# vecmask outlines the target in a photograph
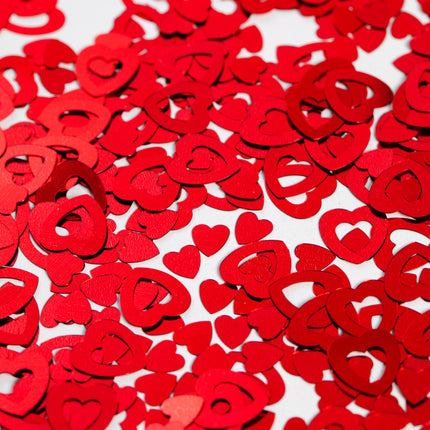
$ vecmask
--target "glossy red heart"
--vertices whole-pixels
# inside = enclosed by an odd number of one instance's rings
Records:
[[[195,278],[200,268],[200,254],[197,247],[191,245],[187,245],[182,248],[179,252],[171,252],[166,254],[163,259],[163,262],[166,267],[173,272],[181,276],[192,279]]]
[[[376,217],[366,205],[351,212],[343,209],[334,209],[325,213],[320,219],[319,225],[322,238],[329,249],[339,257],[356,264],[360,264],[375,255],[384,242],[388,231],[388,222],[385,217]],[[359,235],[361,239],[358,244],[355,241],[353,246],[347,244],[346,237],[340,240],[336,233],[336,227],[341,224],[346,223],[354,225],[362,220],[372,224],[372,228],[369,239],[365,233]]]
[[[390,387],[396,376],[400,365],[400,351],[396,340],[388,331],[376,329],[378,330],[369,330],[359,337],[354,337],[348,336],[340,337],[333,342],[328,351],[328,356],[330,364],[335,374],[343,381],[358,391],[371,395],[376,396],[383,393]],[[382,351],[385,356],[385,369],[381,378],[373,382],[366,380],[352,370],[347,360],[348,354],[354,351],[364,352],[375,348]]]
[[[145,338],[135,334],[125,326],[113,320],[103,320],[92,324],[87,329],[84,340],[76,345],[72,350],[70,358],[74,367],[83,372],[102,377],[113,377],[128,374],[144,368],[146,361],[146,352],[151,342]],[[121,354],[121,361],[116,355],[118,351],[107,345],[104,348],[102,343],[110,338],[117,339],[121,345],[123,345],[125,350]],[[102,347],[105,355],[102,362],[96,360],[94,356],[94,352]],[[109,359],[109,354],[114,356],[113,361],[118,358],[118,364],[112,364]]]
[[[165,317],[173,317],[178,316],[187,310],[191,302],[191,297],[184,285],[176,279],[168,274],[155,269],[147,268],[136,268],[124,281],[121,287],[120,298],[121,309],[124,316],[129,323],[138,327],[151,327],[157,324]],[[164,299],[167,294],[170,294],[170,300],[165,303],[157,303]]]
[[[100,430],[104,429],[108,426],[115,414],[117,409],[117,397],[115,391],[107,385],[97,384],[87,387],[83,387],[75,383],[65,382],[64,383],[56,385],[49,391],[46,402],[46,409],[49,422],[53,428],[64,429],[70,428],[70,421],[66,419],[65,410],[68,403],[77,401],[81,408],[90,403],[95,403],[98,408],[92,409],[87,409],[87,413],[85,418],[89,421],[89,426],[93,429]],[[87,415],[90,411],[90,416]]]
[[[271,222],[267,220],[259,220],[257,216],[251,212],[246,212],[240,215],[236,223],[235,230],[236,239],[239,244],[245,244],[257,241],[261,239],[270,234],[273,229],[273,226]]]
[[[20,354],[16,353],[12,355],[0,357],[0,372],[15,375],[23,374],[15,384],[13,390],[10,394],[0,394],[0,407],[1,411],[18,416],[23,417],[38,404],[48,387],[49,377],[49,364],[42,354],[36,351],[26,350]]]
[[[200,224],[193,228],[192,233],[193,240],[199,250],[204,254],[209,257],[214,254],[222,248],[226,242],[229,236],[230,232],[227,226],[221,225],[217,225],[212,228],[204,224]]]

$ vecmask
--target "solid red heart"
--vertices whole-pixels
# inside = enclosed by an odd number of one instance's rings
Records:
[[[125,235],[123,239],[123,247],[120,248],[118,252],[118,256],[121,261],[129,263],[134,263],[143,261],[148,260],[154,257],[159,254],[159,250],[157,246],[149,238],[142,234],[134,232],[129,232],[131,233]]]
[[[124,38],[124,43],[122,47],[114,47],[99,43],[84,49],[78,56],[76,62],[76,74],[81,87],[94,96],[98,96],[110,94],[124,85],[132,78],[139,66],[139,58],[136,52],[127,46],[127,38],[130,45],[131,40],[122,35],[116,34],[111,34],[119,39]]]
[[[272,232],[273,228],[273,224],[267,220],[259,220],[255,214],[251,212],[246,212],[240,215],[236,223],[235,230],[236,239],[239,244],[245,244],[257,241],[263,238]]]
[[[197,274],[200,268],[200,254],[198,248],[192,245],[187,245],[182,248],[179,252],[171,252],[166,254],[163,258],[163,262],[166,267],[170,270],[178,275],[188,278],[193,279]]]
[[[184,366],[185,362],[184,358],[180,355],[176,353],[176,347],[175,343],[169,340],[166,340],[159,343],[152,348],[148,354],[146,368],[154,372],[171,372],[180,369]]]
[[[248,324],[257,330],[259,335],[265,340],[269,340],[274,338],[278,336],[287,324],[287,320],[285,316],[274,306],[267,306],[251,311],[248,315]]]
[[[235,349],[243,343],[250,334],[251,330],[247,322],[247,318],[244,316],[240,316],[236,318],[233,318],[227,315],[223,315],[218,317],[215,321],[215,328],[218,335],[222,342],[226,345],[231,349]]]
[[[81,291],[83,292],[88,299],[102,306],[112,306],[116,302],[117,298],[117,294],[121,285],[121,278],[113,274],[111,275],[107,274],[107,275],[96,276],[83,282],[80,286]]]
[[[231,369],[233,363],[230,357],[225,352],[218,344],[213,344],[199,355],[195,360],[192,366],[192,371],[194,375],[201,376],[206,372],[212,369]]]
[[[396,340],[389,332],[382,330],[369,330],[359,337],[344,336],[337,339],[333,342],[328,351],[328,358],[331,366],[335,374],[344,382],[360,392],[375,396],[383,393],[390,387],[396,376],[400,365],[400,351]],[[386,360],[384,373],[381,378],[374,382],[370,382],[363,378],[353,371],[348,363],[347,356],[352,352],[357,351],[364,352],[375,348],[379,350],[383,351]]]
[[[296,265],[296,271],[317,270],[321,270],[325,268],[331,264],[336,257],[330,251],[325,248],[312,244],[308,244],[304,243],[297,246],[294,251],[295,255],[299,258],[299,260]]]
[[[142,376],[137,379],[135,383],[135,388],[139,391],[145,393],[145,401],[148,405],[157,406],[161,404],[164,400],[168,398],[173,391],[176,385],[177,376],[167,373],[162,373],[158,372]]]
[[[296,369],[299,375],[306,381],[313,384],[317,384],[323,382],[323,372],[329,368],[327,358],[325,354],[319,351],[297,351],[293,353],[293,362]]]
[[[423,401],[427,396],[430,391],[430,370],[421,370],[417,372],[415,370],[402,367],[397,374],[396,381],[398,385],[400,390],[405,397],[409,403],[415,405]]]
[[[163,413],[169,416],[172,422],[179,422],[185,427],[189,426],[199,414],[203,406],[204,402],[204,398],[194,395],[183,395],[179,396],[175,396],[171,398],[165,400],[161,406]]]
[[[174,226],[178,218],[178,213],[168,210],[164,211],[159,213],[151,213],[146,211],[139,213],[138,218],[138,222],[141,226],[145,227],[145,235],[151,239],[159,239],[171,230]]]
[[[176,344],[182,345],[186,345],[189,352],[194,355],[198,355],[206,349],[210,344],[212,337],[212,324],[208,321],[197,321],[197,322],[186,325],[176,330],[174,334],[173,339]]]
[[[241,351],[246,358],[245,367],[246,371],[252,373],[258,373],[266,371],[273,367],[282,357],[284,353],[281,349],[276,346],[269,343],[252,341],[244,344]]]
[[[204,280],[200,286],[200,298],[204,307],[208,312],[212,314],[217,312],[225,308],[229,304],[233,301],[237,294],[237,289],[233,287],[226,284],[220,284],[214,280]]]
[[[209,257],[214,254],[223,247],[227,240],[230,232],[227,226],[221,225],[217,225],[212,228],[204,224],[200,224],[193,228],[192,233],[193,240],[196,245],[202,253]]]

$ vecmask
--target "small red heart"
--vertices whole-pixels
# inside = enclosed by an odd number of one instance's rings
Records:
[[[215,320],[215,328],[218,335],[222,342],[226,345],[231,349],[235,349],[244,342],[249,335],[251,331],[251,329],[247,322],[246,316],[240,316],[236,318],[233,318],[227,315],[222,315]]]
[[[229,356],[225,352],[218,344],[212,345],[199,355],[193,363],[192,367],[192,371],[194,375],[200,376],[209,370],[214,369],[231,369],[233,364]]]
[[[208,321],[200,321],[192,323],[179,328],[174,334],[173,339],[176,344],[182,345],[186,345],[189,352],[194,355],[198,355],[206,349],[210,344],[212,337],[212,324]]]
[[[112,306],[116,302],[117,298],[117,294],[121,285],[122,281],[120,277],[113,274],[107,274],[100,276],[96,276],[83,282],[80,286],[81,290],[89,300],[93,301],[93,302],[102,306]]]
[[[253,327],[257,329],[259,335],[265,340],[269,340],[274,338],[279,335],[286,325],[288,320],[286,318],[282,313],[278,311],[276,307],[272,306],[268,306],[253,310],[253,311],[248,314],[248,324]]]
[[[247,372],[254,373],[259,373],[270,369],[281,359],[284,354],[282,350],[276,346],[269,343],[252,341],[244,344],[242,348],[242,354],[246,357],[245,368]]]
[[[169,397],[176,385],[177,376],[167,373],[161,373],[157,372],[142,376],[136,380],[135,385],[136,390],[145,394],[145,402],[152,406],[159,406],[163,401]]]
[[[197,247],[191,245],[187,245],[178,252],[171,252],[167,254],[163,257],[163,262],[166,267],[170,270],[178,275],[192,279],[196,276],[199,270],[200,266],[200,254]]]
[[[184,366],[185,362],[184,358],[180,355],[176,353],[176,347],[175,343],[169,340],[166,340],[161,342],[154,346],[148,354],[147,359],[147,363],[146,368],[151,371],[156,372],[169,372],[174,371],[180,369]]]
[[[170,417],[171,422],[179,422],[185,427],[189,426],[199,414],[202,408],[204,403],[204,399],[202,397],[194,395],[180,395],[165,400],[161,406],[162,412]]]
[[[194,242],[200,251],[208,257],[214,254],[223,247],[227,240],[229,236],[229,230],[226,226],[222,225],[217,225],[212,228],[204,224],[200,224],[193,228],[192,235]]]
[[[430,370],[422,370],[418,371],[402,367],[399,371],[397,375],[396,381],[402,393],[410,404],[416,405],[425,399],[430,391]]]
[[[323,372],[329,369],[327,358],[325,354],[319,351],[311,351],[298,351],[294,352],[292,356],[294,365],[296,369],[298,374],[306,381],[312,384],[317,384],[323,382]]]
[[[171,230],[175,224],[178,218],[178,214],[175,212],[170,210],[166,210],[158,213],[151,213],[146,211],[139,213],[138,218],[138,222],[141,226],[146,228],[145,231],[146,236],[152,239],[159,239]]]
[[[235,231],[236,239],[239,244],[246,244],[257,241],[263,238],[269,234],[273,229],[273,225],[270,221],[266,220],[259,220],[255,214],[251,212],[244,212],[238,219],[236,223]]]
[[[299,259],[296,265],[296,271],[318,270],[322,270],[332,263],[335,258],[335,255],[325,248],[312,244],[299,244],[295,249],[295,254]]]
[[[56,284],[62,286],[69,284],[72,280],[72,276],[82,271],[85,265],[82,259],[72,254],[69,250],[61,252],[48,254],[46,257],[46,266],[45,268],[51,280]]]
[[[123,247],[119,249],[118,256],[121,261],[129,263],[135,262],[139,262],[147,260],[152,258],[159,254],[159,251],[156,245],[149,238],[142,234],[134,232],[131,232],[124,237],[123,242]]]
[[[214,280],[204,280],[200,286],[200,297],[203,305],[208,312],[212,314],[217,312],[225,308],[229,304],[233,301],[237,294],[237,289],[224,283],[219,285],[218,282]]]

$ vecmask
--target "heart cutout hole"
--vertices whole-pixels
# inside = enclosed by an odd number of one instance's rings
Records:
[[[347,355],[348,360],[352,359],[357,357],[356,365],[351,366],[357,368],[355,369],[364,379],[368,378],[369,382],[372,383],[377,381],[381,379],[385,371],[385,363],[374,356],[381,352],[375,348],[371,348],[370,350],[364,352],[358,351],[354,351]],[[371,351],[374,351],[375,355],[373,355]]]
[[[89,430],[99,417],[102,411],[101,405],[98,401],[91,400],[82,403],[76,400],[72,400],[67,402],[63,406],[63,412],[65,420],[68,424],[70,428],[78,430]]]

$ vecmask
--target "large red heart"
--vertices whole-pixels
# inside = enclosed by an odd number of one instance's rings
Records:
[[[34,407],[38,404],[47,389],[49,380],[49,365],[46,359],[40,353],[27,350],[20,354],[14,353],[9,356],[0,357],[0,373],[9,373],[13,375],[23,372],[23,376],[15,385],[11,394],[0,394],[0,410],[13,415],[24,416]]]
[[[383,213],[392,213],[398,211],[415,218],[427,216],[430,212],[430,188],[426,186],[430,181],[430,171],[419,163],[410,159],[396,164],[395,164],[382,172],[376,179],[369,192],[369,203],[374,209]],[[403,175],[413,175],[414,182],[411,182],[411,178],[403,180],[399,179]]]
[[[382,107],[392,102],[393,94],[389,86],[380,80],[370,75],[350,69],[338,69],[333,70],[328,73],[325,79],[324,92],[328,102],[333,110],[342,118],[346,121],[354,123],[360,123],[368,121],[373,115],[373,108]],[[339,96],[338,88],[336,86],[337,81],[344,82],[357,82],[370,87],[373,92],[372,98],[363,100],[358,106],[347,106]]]
[[[360,264],[375,255],[384,242],[388,231],[388,222],[385,218],[375,216],[366,205],[351,212],[343,209],[334,209],[325,213],[320,219],[319,225],[322,238],[329,249],[339,257],[356,264]],[[342,223],[355,224],[361,221],[365,221],[370,223],[372,227],[370,239],[356,243],[352,249],[347,244],[346,237],[340,240],[336,233],[336,227]],[[368,238],[363,232],[360,237]]]
[[[366,148],[370,137],[370,130],[367,124],[353,125],[342,126],[334,135],[328,137],[325,141],[316,141],[305,139],[305,147],[309,154],[319,165],[328,170],[335,172],[340,170],[346,167],[356,160],[363,152]]]
[[[391,260],[386,268],[385,283],[385,288],[388,295],[395,300],[402,302],[412,301],[422,296],[426,301],[430,298],[430,294],[428,290],[428,284],[425,280],[426,269],[423,270],[419,282],[413,273],[407,273],[409,269],[416,268],[415,264],[411,267],[407,265],[416,258],[419,257],[417,267],[421,266],[430,260],[430,250],[428,246],[413,242],[399,250]]]
[[[90,402],[99,405],[99,409],[89,409],[90,412],[95,411],[91,416],[87,417],[90,426],[84,427],[99,430],[103,430],[108,426],[117,410],[117,398],[115,390],[106,385],[98,384],[90,386],[81,386],[75,383],[64,382],[64,383],[56,385],[49,391],[46,401],[46,411],[49,422],[54,429],[70,429],[70,422],[66,419],[64,411],[65,405],[69,402],[78,402],[82,407]]]
[[[327,303],[327,310],[333,320],[343,330],[354,336],[359,336],[365,333],[367,329],[359,324],[359,322],[351,318],[347,310],[347,306],[353,301],[359,302],[368,297],[377,297],[381,302],[383,310],[382,319],[378,326],[378,329],[385,330],[389,332],[392,330],[397,319],[397,304],[386,295],[384,285],[381,281],[367,281],[362,283],[355,289],[346,288],[333,291],[328,298]]]
[[[98,203],[91,197],[85,194],[68,200],[67,198],[58,203],[50,202],[44,202],[40,203],[32,210],[30,222],[32,235],[37,242],[44,247],[52,251],[63,251],[68,249],[73,253],[78,255],[87,256],[93,255],[100,251],[106,241],[107,229],[105,214]],[[80,210],[81,227],[74,235],[60,236],[56,231],[56,227],[64,217]]]
[[[70,357],[72,363],[74,367],[83,372],[102,377],[113,377],[128,374],[144,368],[146,361],[146,351],[151,343],[148,339],[135,334],[125,326],[113,320],[101,320],[90,325],[87,329],[84,340],[72,349]],[[121,359],[115,356],[116,352],[109,347],[104,348],[102,343],[110,338],[117,339],[125,349],[126,354],[120,354]],[[96,350],[103,348],[104,351],[103,363],[95,361],[94,354]],[[109,362],[108,356],[112,354],[115,358],[111,361],[118,359],[118,364],[113,364]]]
[[[310,139],[317,140],[321,139],[330,135],[342,126],[344,122],[339,116],[333,113],[332,117],[321,125],[313,125],[303,113],[301,105],[310,99],[318,106],[323,105],[326,99],[324,92],[321,88],[307,83],[302,83],[300,84],[291,86],[286,93],[287,103],[287,110],[288,116],[291,121],[297,128],[300,132]]]
[[[66,185],[71,178],[78,178],[84,181],[89,187],[95,200],[99,203],[100,207],[104,210],[106,209],[106,199],[104,186],[98,176],[94,172],[93,170],[83,163],[78,161],[66,161],[56,166],[51,175],[49,182],[39,189],[36,195],[36,203],[51,201],[56,201],[57,194],[67,189]]]
[[[283,291],[287,288],[304,282],[311,282],[321,287],[326,292],[333,291],[339,288],[344,288],[344,283],[342,279],[335,274],[327,271],[301,271],[279,278],[269,286],[269,290],[272,300],[275,305],[283,314],[289,318],[292,318],[298,309],[286,296]]]
[[[344,382],[360,392],[375,396],[382,394],[390,387],[396,376],[400,365],[400,350],[396,339],[388,331],[376,329],[378,330],[369,330],[359,337],[344,336],[337,339],[332,343],[328,351],[328,356],[330,364],[335,374]],[[349,354],[355,351],[365,352],[372,349],[377,349],[383,351],[385,358],[385,369],[381,378],[374,382],[370,382],[354,372],[348,362],[347,358]]]
[[[82,88],[93,96],[107,95],[122,87],[132,78],[139,66],[139,58],[136,52],[128,47],[131,41],[125,36],[112,33],[109,35],[118,39],[123,39],[122,46],[110,46],[102,43],[98,43],[83,50],[78,56],[76,62],[76,74],[79,82]]]
[[[38,283],[38,278],[33,274],[20,269],[4,267],[0,269],[0,278],[11,279],[15,279],[23,282],[25,286],[21,287],[17,286],[9,282],[5,283],[0,289],[0,319],[6,318],[20,309],[28,303],[32,298],[36,290]]]
[[[120,298],[121,309],[126,320],[131,324],[138,327],[150,327],[156,325],[165,317],[173,317],[178,316],[187,310],[191,302],[191,297],[184,285],[176,279],[166,273],[150,268],[136,268],[124,281],[121,287]],[[143,292],[148,292],[152,287],[153,293],[147,301],[143,300],[141,304],[138,303],[138,295],[143,286]],[[163,300],[166,294],[170,294],[170,300],[165,303],[159,303],[157,302]],[[140,286],[138,284],[142,281],[145,283]]]

